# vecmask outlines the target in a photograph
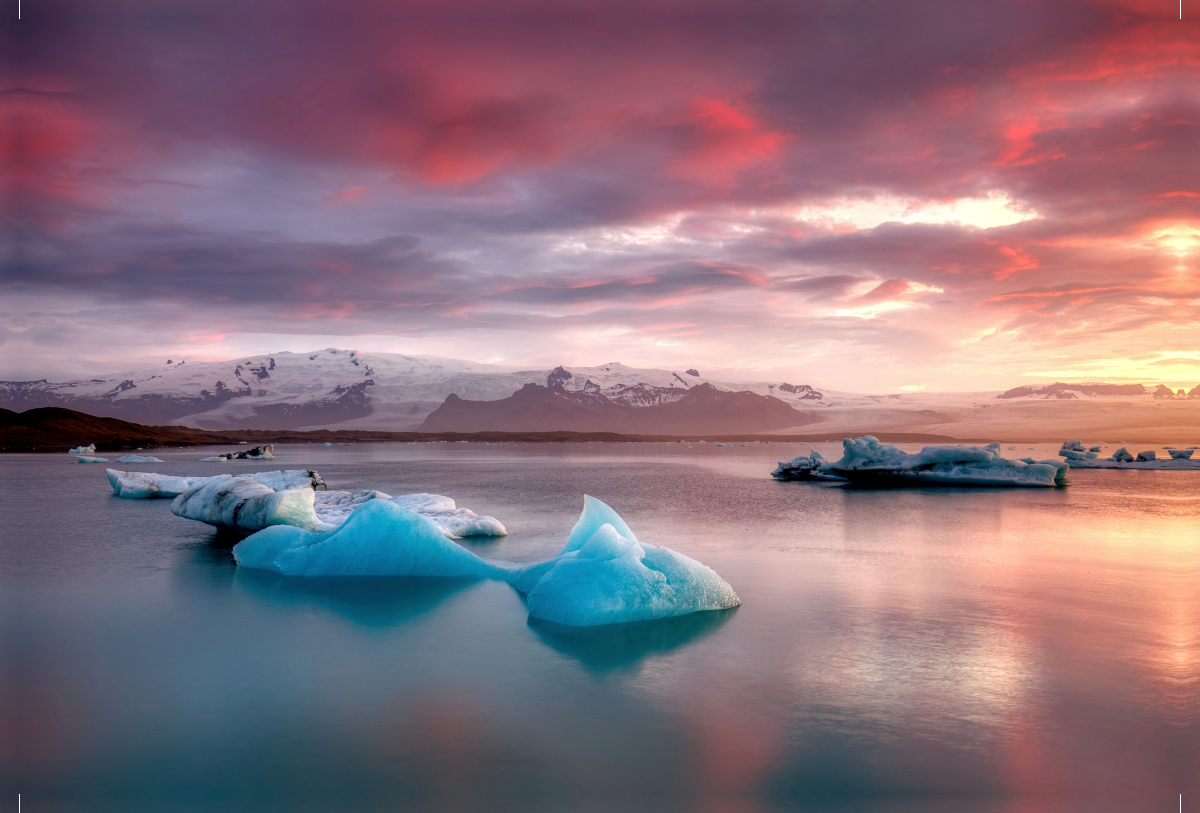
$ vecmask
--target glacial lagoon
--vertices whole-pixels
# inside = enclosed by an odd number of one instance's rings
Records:
[[[1200,795],[1200,477],[1194,472],[1071,470],[1069,487],[1056,489],[877,489],[772,480],[775,463],[807,452],[808,445],[622,444],[466,444],[277,445],[274,460],[201,464],[202,450],[154,450],[162,462],[141,468],[180,476],[315,467],[331,488],[441,493],[505,523],[509,536],[458,542],[486,559],[536,563],[559,552],[589,493],[612,505],[646,543],[668,546],[713,568],[736,589],[743,606],[649,623],[580,630],[530,620],[520,594],[501,580],[301,577],[236,567],[226,534],[170,514],[166,502],[116,499],[100,466],[78,466],[66,455],[6,455],[0,472],[5,530],[0,548],[3,661],[3,789],[37,811],[477,810],[482,811],[1166,811]],[[1058,447],[1018,445],[1009,455],[1053,457]],[[840,444],[816,445],[835,458]]]

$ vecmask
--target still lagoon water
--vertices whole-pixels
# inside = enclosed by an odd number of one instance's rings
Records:
[[[738,591],[744,605],[733,611],[572,634],[528,622],[520,595],[501,582],[397,579],[305,579],[237,568],[223,535],[170,514],[168,502],[113,498],[100,466],[77,465],[69,456],[6,455],[0,468],[3,538],[0,548],[2,791],[26,811],[669,811],[1165,811],[1200,810],[1200,473],[1073,470],[1069,489],[869,489],[771,480],[774,463],[808,450],[797,445],[565,444],[360,444],[354,447],[277,446],[275,461],[210,464],[195,450],[156,452],[164,464],[124,467],[175,474],[316,467],[332,488],[441,493],[506,523],[510,537],[463,544],[486,558],[536,562],[558,552],[589,493],[613,505],[643,541],[670,547],[716,568]]]

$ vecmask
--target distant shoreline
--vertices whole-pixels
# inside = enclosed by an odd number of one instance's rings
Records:
[[[243,430],[215,431],[176,426],[146,426],[110,418],[98,417],[63,408],[46,407],[18,413],[5,410],[0,428],[0,453],[63,453],[76,446],[94,443],[98,452],[225,445],[385,442],[427,443],[439,442],[602,443],[723,442],[746,443],[810,443],[837,442],[846,437],[872,434],[884,442],[922,444],[984,444],[997,441],[1003,444],[1059,443],[1069,438],[1062,436],[1035,438],[960,438],[941,434],[877,431],[865,426],[813,434],[652,435],[568,431],[443,433],[393,432],[374,430]],[[1098,442],[1128,444],[1190,443],[1198,440],[1134,435]],[[1096,441],[1096,437],[1086,436],[1082,440]]]

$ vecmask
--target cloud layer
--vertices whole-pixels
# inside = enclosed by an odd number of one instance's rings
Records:
[[[1195,257],[1200,248],[1200,24],[1149,2],[677,2],[487,2],[480,0],[255,3],[116,0],[104,3],[39,2],[20,23],[4,22],[2,245],[4,378],[82,376],[161,356],[220,357],[320,342],[515,363],[625,363],[785,375],[847,390],[1005,388],[1036,374],[1100,378],[1187,379],[1200,335]]]

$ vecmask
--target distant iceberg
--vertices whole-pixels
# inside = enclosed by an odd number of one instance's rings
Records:
[[[828,462],[820,452],[811,448],[808,455],[794,458],[790,461],[779,462],[777,468],[771,473],[774,478],[782,480],[840,479],[842,479],[822,469]]]
[[[273,444],[271,445],[266,445],[239,452],[231,452],[220,455],[203,458],[199,458],[200,462],[223,462],[233,460],[250,460],[273,459]]]
[[[152,456],[143,456],[131,454],[117,458],[114,462],[127,464],[144,463],[158,463],[165,462],[160,459]]]
[[[915,454],[909,454],[870,435],[855,439],[845,438],[843,458],[821,467],[821,472],[834,474],[857,483],[969,486],[1051,487],[1066,485],[1069,465],[1066,461],[1050,460],[1012,460],[1001,457],[999,442],[982,447],[956,445],[928,446]]]
[[[97,450],[95,444],[90,444],[87,446],[80,446],[69,450],[69,454],[78,455],[89,455],[94,454]]]
[[[672,550],[639,542],[621,517],[609,505],[585,495],[585,507],[561,553],[549,561],[511,571],[506,578],[527,597],[529,616],[569,626],[594,626],[647,620],[736,607],[741,603],[733,588],[711,568]]]
[[[1146,450],[1133,454],[1125,447],[1120,447],[1110,458],[1072,461],[1071,465],[1075,468],[1100,469],[1126,469],[1182,471],[1200,471],[1200,460],[1192,459],[1193,449],[1167,449],[1170,458],[1159,458],[1155,450]]]
[[[109,462],[107,458],[85,455],[77,457],[77,462],[85,464]]]

